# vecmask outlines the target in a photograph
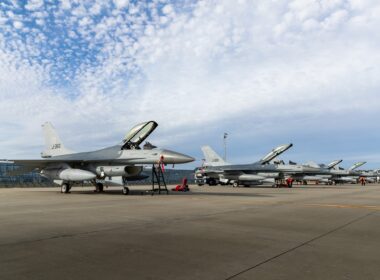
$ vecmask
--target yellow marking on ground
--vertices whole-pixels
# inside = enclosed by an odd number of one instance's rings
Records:
[[[306,206],[313,206],[324,207],[341,208],[359,209],[364,209],[380,211],[380,206],[368,205],[354,205],[336,204],[306,204]]]

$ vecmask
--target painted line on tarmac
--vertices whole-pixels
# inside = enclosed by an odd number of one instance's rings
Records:
[[[359,209],[366,209],[371,210],[380,211],[380,206],[370,205],[360,205],[342,204],[305,204],[305,206],[312,206],[323,207],[336,208],[340,208]]]

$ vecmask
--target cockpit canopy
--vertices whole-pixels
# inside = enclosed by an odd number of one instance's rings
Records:
[[[290,143],[290,144],[281,145],[275,148],[260,160],[260,163],[264,165],[269,163],[273,160],[278,156],[287,150],[294,145]]]
[[[158,125],[155,121],[150,121],[138,124],[131,129],[126,135],[123,141],[123,144],[122,149],[140,149],[139,145],[155,130]]]

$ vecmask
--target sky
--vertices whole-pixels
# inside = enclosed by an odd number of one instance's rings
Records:
[[[281,158],[301,163],[311,161],[326,163],[336,159],[343,159],[342,167],[348,167],[357,161],[368,161],[367,168],[380,168],[379,125],[380,93],[380,2],[375,0],[189,0],[175,1],[165,0],[137,1],[131,0],[93,1],[0,0],[0,159],[38,158],[44,146],[40,125],[46,121],[52,121],[67,148],[78,151],[88,151],[119,143],[127,131],[138,122],[156,120],[160,125],[148,140],[156,145],[194,156],[198,161],[183,168],[201,165],[202,156],[200,146],[208,144],[223,155],[223,134],[227,132],[227,160],[233,163],[255,162],[277,145],[291,142],[295,145]]]

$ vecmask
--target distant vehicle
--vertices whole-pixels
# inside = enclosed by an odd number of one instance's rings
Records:
[[[158,125],[155,121],[148,121],[134,126],[126,135],[121,143],[110,147],[95,151],[76,153],[70,150],[66,149],[54,129],[52,125],[48,122],[43,125],[43,130],[46,143],[46,148],[41,154],[42,159],[22,160],[9,160],[21,167],[7,173],[10,175],[17,175],[30,172],[35,170],[39,171],[41,175],[61,183],[61,193],[69,193],[72,186],[86,182],[90,182],[95,186],[97,191],[103,191],[103,184],[106,178],[121,177],[123,182],[147,178],[141,175],[144,164],[178,164],[192,162],[194,158],[180,153],[164,149],[158,148],[150,144],[146,145],[145,149],[140,149],[140,144],[155,130]],[[123,194],[129,194],[129,188],[123,183]]]

